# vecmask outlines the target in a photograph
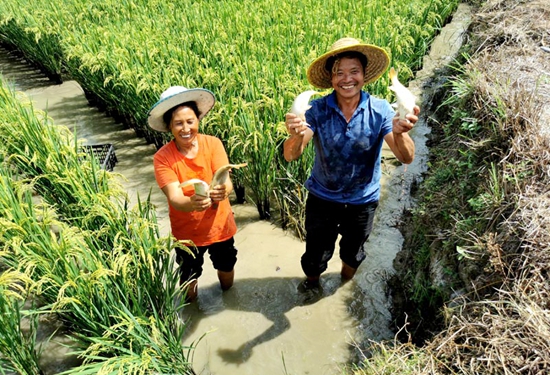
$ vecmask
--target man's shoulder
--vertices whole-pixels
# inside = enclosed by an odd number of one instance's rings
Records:
[[[330,101],[331,94],[318,98],[315,99],[310,102],[312,112],[321,113],[325,112],[330,106],[331,99]]]
[[[389,103],[386,99],[378,97],[372,94],[363,91],[363,92],[365,95],[363,97],[365,102],[369,102],[375,105],[382,105],[384,106],[389,104]]]
[[[370,107],[374,111],[379,113],[384,114],[392,115],[393,110],[390,103],[386,99],[377,97],[369,93],[365,93],[365,106]]]

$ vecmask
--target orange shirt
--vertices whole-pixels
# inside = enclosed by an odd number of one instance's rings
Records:
[[[218,138],[198,133],[197,137],[199,149],[197,156],[192,159],[185,157],[178,151],[174,140],[165,145],[154,154],[154,163],[155,177],[158,185],[161,189],[168,184],[176,181],[181,183],[190,179],[197,178],[210,184],[216,170],[229,163],[228,158],[222,143]],[[192,240],[196,246],[205,246],[231,238],[237,231],[233,213],[228,198],[218,203],[217,208],[212,207],[202,212],[188,212],[178,211],[169,204],[169,212],[172,234],[179,240]],[[191,196],[195,193],[192,186],[183,188],[185,196]]]

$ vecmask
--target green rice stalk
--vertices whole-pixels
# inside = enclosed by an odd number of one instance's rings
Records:
[[[0,364],[2,369],[16,372],[20,374],[34,375],[43,373],[39,366],[39,354],[35,349],[36,342],[37,322],[38,316],[34,314],[29,314],[23,311],[23,306],[25,299],[27,286],[31,284],[31,280],[25,275],[19,272],[11,270],[7,270],[0,274],[0,327],[2,327],[0,338]],[[28,317],[30,325],[29,331],[25,333],[21,326],[21,321],[24,317]]]
[[[104,336],[93,339],[93,343],[84,351],[73,352],[84,359],[83,365],[64,372],[59,375],[82,374],[143,374],[162,373],[194,374],[191,363],[193,346],[185,347],[181,344],[185,331],[185,326],[181,324],[176,313],[166,316],[161,316],[154,309],[152,315],[148,318],[141,318],[134,316],[126,307],[121,307],[117,314],[117,325],[110,327],[104,327]]]
[[[26,173],[36,176],[31,180],[21,178],[22,163],[13,162],[22,158],[21,153],[7,153],[2,150],[4,164],[0,164],[0,213],[4,224],[0,231],[0,241],[5,251],[4,262],[25,271],[31,277],[37,281],[35,293],[49,308],[51,312],[57,313],[65,323],[80,329],[79,344],[84,350],[98,337],[102,337],[105,328],[119,325],[117,311],[126,310],[135,317],[146,318],[154,312],[161,317],[173,315],[176,307],[173,302],[176,294],[180,293],[177,287],[178,279],[169,251],[173,248],[172,238],[158,239],[158,228],[150,201],[140,202],[137,208],[131,211],[123,210],[109,199],[100,200],[88,208],[89,213],[80,218],[60,221],[56,208],[67,206],[51,193],[53,205],[33,195],[34,187],[45,179],[38,172],[48,172],[52,170],[63,176],[72,176],[71,171],[64,171],[57,161],[43,162],[49,157],[37,152],[28,161],[45,168],[25,169]],[[90,196],[90,190],[97,192],[97,179],[85,175],[85,168],[79,171],[90,184],[82,185],[85,196]],[[38,120],[24,107],[21,125]],[[104,223],[100,226],[87,225],[87,219],[100,217]],[[48,174],[54,188],[59,180]],[[74,222],[84,224],[84,229],[71,226]],[[45,138],[55,139],[55,132]],[[10,122],[1,122],[2,128]],[[131,344],[123,341],[122,346]]]

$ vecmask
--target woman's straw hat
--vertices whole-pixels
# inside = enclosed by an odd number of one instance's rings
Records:
[[[148,114],[148,124],[153,129],[162,132],[168,132],[169,130],[168,124],[165,123],[162,116],[169,110],[178,105],[187,102],[195,102],[200,113],[199,120],[201,119],[211,110],[215,103],[215,96],[211,91],[200,88],[188,89],[182,86],[171,86],[161,94],[159,101],[151,108]]]
[[[311,63],[308,69],[307,74],[308,81],[314,86],[320,88],[332,88],[331,79],[332,73],[325,68],[328,59],[343,52],[354,51],[364,54],[367,59],[367,63],[365,71],[365,84],[370,83],[376,80],[385,72],[389,65],[389,59],[388,55],[382,48],[372,45],[360,43],[357,39],[351,38],[342,38],[337,41],[330,47],[329,51],[324,54]]]

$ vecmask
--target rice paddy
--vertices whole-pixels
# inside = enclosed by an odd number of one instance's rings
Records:
[[[52,77],[72,77],[83,87],[91,101],[121,119],[158,148],[168,139],[146,127],[147,111],[167,86],[205,87],[213,91],[219,101],[203,125],[203,131],[221,138],[233,163],[247,162],[248,166],[233,173],[234,184],[245,188],[247,198],[255,204],[262,219],[277,219],[282,226],[303,237],[303,213],[306,191],[302,184],[306,180],[313,157],[310,148],[298,162],[284,163],[280,150],[286,135],[282,122],[296,95],[308,88],[305,73],[306,66],[340,36],[349,35],[386,48],[404,83],[412,76],[437,31],[456,6],[457,2],[431,1],[373,1],[360,7],[358,3],[305,1],[301,2],[237,1],[167,3],[158,1],[63,2],[38,1],[34,3],[8,0],[0,3],[0,40],[21,50],[29,60],[40,65]],[[101,169],[97,161],[83,151],[77,135],[58,125],[19,94],[2,84],[0,93],[0,241],[4,276],[18,281],[0,285],[3,319],[10,317],[0,348],[2,368],[25,374],[40,374],[32,333],[22,336],[17,323],[23,315],[30,317],[51,312],[77,331],[75,350],[84,363],[64,374],[136,374],[169,373],[192,374],[192,347],[182,347],[181,342],[186,326],[177,318],[178,276],[173,274],[170,252],[175,245],[173,239],[160,237],[154,211],[147,199],[130,208],[126,194],[110,173]],[[375,95],[390,98],[385,77],[367,89]],[[31,310],[22,310],[21,300],[31,297],[40,303]]]
[[[30,60],[41,64],[50,74],[70,77],[78,81],[93,102],[134,129],[136,133],[159,147],[167,141],[167,136],[153,131],[146,126],[147,111],[167,86],[206,87],[215,93],[218,102],[203,124],[204,131],[222,138],[232,163],[248,162],[250,167],[234,173],[235,186],[246,188],[246,198],[255,203],[261,217],[267,219],[279,218],[282,226],[301,234],[300,215],[305,193],[302,183],[307,176],[312,160],[311,152],[304,154],[302,163],[286,163],[280,156],[281,143],[287,135],[282,124],[295,96],[309,87],[304,73],[308,64],[341,36],[349,36],[384,47],[391,56],[391,63],[400,73],[400,80],[405,84],[420,65],[432,39],[456,7],[457,1],[370,1],[364,4],[332,1],[327,3],[314,0],[299,2],[248,1],[182,2],[175,3],[123,0],[98,3],[76,0],[64,2],[37,1],[31,7],[19,0],[10,0],[0,4],[0,39],[15,45]],[[388,78],[384,77],[366,89],[376,95],[390,98]]]
[[[9,271],[4,271],[3,278],[13,272],[26,281],[26,288],[18,287],[19,294],[3,287],[2,303],[8,311],[3,317],[13,316],[14,332],[3,337],[7,342],[2,359],[21,373],[36,374],[35,369],[21,370],[20,363],[37,364],[38,355],[33,350],[32,339],[18,334],[16,328],[22,314],[18,301],[29,296],[40,302],[40,309],[28,314],[55,313],[68,326],[76,329],[76,351],[83,360],[82,366],[71,373],[117,373],[113,369],[127,373],[165,372],[179,366],[179,373],[191,373],[188,360],[189,350],[180,346],[180,339],[186,327],[176,318],[174,301],[179,289],[169,253],[174,244],[170,238],[159,238],[154,214],[147,202],[141,202],[133,209],[128,208],[124,193],[111,177],[110,173],[100,169],[97,160],[79,152],[78,142],[63,127],[52,126],[43,113],[34,110],[31,105],[4,86],[0,90],[2,114],[0,132],[3,145],[0,168],[0,195],[2,263]],[[21,360],[7,349],[26,354],[26,360]],[[178,357],[177,366],[171,362]]]

